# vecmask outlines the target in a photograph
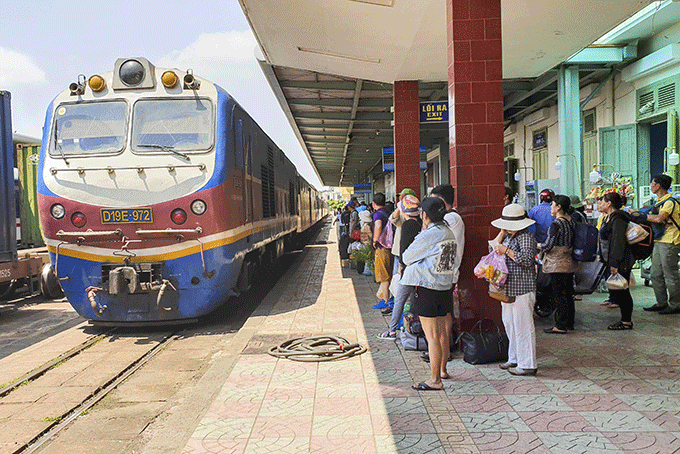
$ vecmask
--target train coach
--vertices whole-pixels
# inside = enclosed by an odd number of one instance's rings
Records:
[[[210,312],[233,295],[248,288],[258,264],[278,258],[290,242],[325,216],[325,205],[316,190],[299,175],[294,165],[246,112],[224,89],[188,71],[157,68],[144,58],[118,58],[113,71],[86,77],[82,75],[52,101],[47,110],[39,164],[38,199],[41,224],[54,272],[69,302],[83,318],[113,323],[142,322],[169,322],[197,317]]]

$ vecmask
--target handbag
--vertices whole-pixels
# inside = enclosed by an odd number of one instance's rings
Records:
[[[554,246],[551,250],[543,255],[542,266],[543,273],[573,273],[575,270],[574,260],[572,258],[572,248],[567,246]]]
[[[506,303],[514,303],[516,298],[513,296],[507,296],[505,292],[505,288],[501,287],[497,287],[490,283],[489,288],[489,296],[501,302]]]
[[[509,340],[505,332],[503,332],[490,320],[486,319],[478,321],[470,332],[463,332],[457,338],[456,343],[460,342],[464,357],[464,361],[470,364],[484,364],[496,362],[507,361],[508,353]],[[483,330],[482,324],[485,320],[491,322],[496,329],[487,330]]]
[[[606,282],[609,290],[624,290],[629,288],[629,283],[624,277],[617,273],[617,274],[610,275]]]

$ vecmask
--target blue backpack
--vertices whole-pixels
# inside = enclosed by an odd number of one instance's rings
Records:
[[[598,231],[596,227],[590,224],[579,222],[575,223],[574,242],[572,257],[575,260],[581,262],[591,262],[595,260],[597,256],[598,244]]]

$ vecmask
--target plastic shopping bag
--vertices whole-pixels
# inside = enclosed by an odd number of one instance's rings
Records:
[[[478,278],[482,278],[497,287],[503,287],[507,279],[508,269],[505,260],[505,256],[494,252],[491,253],[483,257],[474,269],[474,273]]]
[[[617,273],[610,276],[607,280],[607,285],[610,290],[624,290],[629,288],[629,283],[624,277]]]

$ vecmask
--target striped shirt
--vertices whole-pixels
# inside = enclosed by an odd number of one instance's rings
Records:
[[[557,218],[551,225],[548,231],[546,242],[541,244],[541,249],[547,253],[555,246],[560,246],[573,247],[575,228],[575,223],[573,220],[569,220],[562,218]]]

